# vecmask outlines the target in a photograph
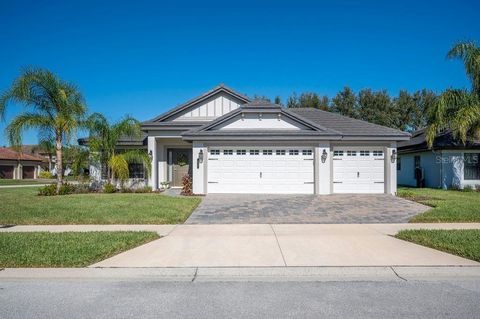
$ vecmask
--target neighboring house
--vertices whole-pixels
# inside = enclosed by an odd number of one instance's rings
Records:
[[[120,147],[146,147],[152,161],[150,184],[154,190],[159,188],[162,182],[169,181],[172,187],[182,187],[182,176],[189,173],[193,179],[193,192],[197,194],[218,193],[291,193],[314,194],[349,193],[396,193],[396,171],[395,156],[397,141],[409,140],[411,134],[316,109],[287,109],[265,101],[252,101],[247,97],[225,86],[221,85],[200,96],[174,108],[152,120],[141,123],[145,136],[140,140],[122,140]]]
[[[37,157],[42,158],[42,162],[41,167],[44,171],[45,170],[51,171],[55,166],[55,162],[56,156],[54,155],[48,154],[48,152],[43,151],[39,146],[34,144],[35,145],[22,145],[20,148],[21,153],[31,155]],[[16,149],[10,148],[11,149],[15,150]]]
[[[451,188],[463,188],[467,185],[474,187],[480,184],[480,163],[479,159],[480,147],[480,141],[468,141],[465,145],[456,139],[450,131],[437,135],[434,141],[432,149],[428,148],[425,138],[425,128],[412,133],[412,139],[408,141],[403,141],[398,144],[398,158],[397,162],[398,180],[398,185],[413,186],[421,186],[446,189]]]
[[[36,179],[40,170],[40,166],[42,163],[42,158],[31,155],[18,152],[8,148],[0,148],[0,178],[5,179]]]

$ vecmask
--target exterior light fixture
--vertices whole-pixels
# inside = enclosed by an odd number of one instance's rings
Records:
[[[325,149],[324,149],[322,153],[321,158],[322,163],[325,163],[328,155]]]
[[[201,168],[200,167],[200,163],[203,163],[204,155],[203,150],[200,150],[198,155],[197,162],[197,169]]]
[[[393,151],[392,149],[391,159],[391,163],[395,163],[397,151],[394,149]]]
[[[151,149],[148,153],[148,155],[151,161],[153,158],[153,153]]]

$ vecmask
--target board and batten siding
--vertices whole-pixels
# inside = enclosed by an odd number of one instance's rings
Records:
[[[212,120],[230,112],[240,107],[244,102],[241,101],[225,94],[220,93],[204,101],[198,103],[189,108],[173,119],[173,121],[199,121]]]

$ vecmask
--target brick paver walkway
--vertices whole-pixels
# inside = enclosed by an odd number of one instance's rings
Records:
[[[309,195],[275,195],[241,194],[211,194],[206,196],[202,202],[186,222],[186,224],[271,224],[324,223],[405,223],[413,216],[430,209],[426,206],[390,195],[327,195],[323,196]]]

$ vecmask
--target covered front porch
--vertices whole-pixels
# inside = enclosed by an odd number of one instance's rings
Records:
[[[148,136],[148,153],[152,159],[151,176],[148,184],[155,190],[161,188],[163,183],[169,183],[169,186],[175,188],[182,187],[182,178],[187,174],[191,176],[193,175],[193,157],[192,144],[184,141],[180,138],[168,137]]]

